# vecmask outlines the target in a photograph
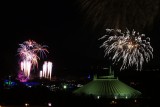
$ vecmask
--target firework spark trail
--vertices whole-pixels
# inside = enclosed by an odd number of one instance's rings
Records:
[[[157,16],[159,16],[160,2],[160,0],[151,0],[74,0],[77,1],[77,6],[80,11],[84,17],[86,25],[92,25],[93,28],[105,28],[106,26],[110,28],[120,28],[124,30],[126,27],[126,26],[130,29],[136,28],[135,30],[139,31],[143,31],[147,28],[149,31],[153,25],[153,24],[156,19]]]
[[[46,51],[48,54],[48,50],[45,48],[48,46],[44,45],[41,45],[32,40],[27,40],[29,41],[25,41],[21,44],[19,44],[20,46],[18,49],[18,53],[20,57],[20,61],[21,63],[20,68],[21,66],[21,71],[24,71],[25,77],[26,75],[29,79],[31,69],[35,67],[36,65],[38,69],[38,60],[40,60],[40,57],[38,55],[39,52],[41,56],[46,55]]]
[[[48,62],[48,76],[50,79],[51,81],[52,70],[52,66],[53,66],[52,62]]]
[[[45,77],[46,79],[47,75],[47,62],[45,61],[43,65],[43,77]]]
[[[43,73],[41,69],[40,71],[40,75],[39,75],[41,79],[43,77]]]
[[[31,67],[31,62],[29,61],[23,60],[25,61],[21,62],[21,71],[24,71],[24,73],[27,77],[28,78],[29,78]]]
[[[48,61],[45,61],[43,65],[43,70],[40,71],[40,78],[44,77],[45,78],[49,78],[51,81],[52,70],[52,66],[53,66],[52,62]]]
[[[142,66],[144,62],[148,62],[152,57],[153,59],[153,49],[151,45],[150,44],[150,39],[148,36],[146,39],[144,34],[138,34],[140,33],[133,30],[130,34],[130,32],[127,28],[126,31],[127,32],[122,33],[121,30],[117,29],[118,30],[110,29],[106,29],[106,31],[107,35],[102,36],[99,40],[108,38],[107,39],[107,40],[103,42],[103,43],[100,47],[101,49],[101,47],[105,48],[105,56],[110,56],[111,54],[112,58],[113,64],[117,64],[118,62],[122,61],[122,64],[120,70],[123,70],[129,68],[127,67],[136,66],[137,71],[138,70],[142,70]]]

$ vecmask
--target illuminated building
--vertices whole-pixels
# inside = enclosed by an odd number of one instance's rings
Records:
[[[74,94],[79,95],[91,95],[98,99],[101,98],[108,98],[119,99],[123,99],[136,98],[140,96],[141,94],[141,92],[127,85],[119,80],[117,79],[119,78],[114,77],[114,75],[113,70],[112,72],[110,68],[109,73],[109,75],[107,76],[99,76],[95,75],[93,80],[86,84],[84,86],[77,89],[73,92]]]

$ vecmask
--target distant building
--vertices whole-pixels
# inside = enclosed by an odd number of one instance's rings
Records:
[[[73,92],[74,94],[79,95],[91,95],[98,99],[102,97],[103,98],[105,97],[106,98],[123,99],[136,98],[140,96],[141,94],[141,92],[137,90],[136,90],[133,88],[118,80],[119,79],[114,77],[114,73],[110,68],[109,73],[109,75],[107,76],[99,76],[95,75],[93,80],[88,83],[82,87],[79,88]]]

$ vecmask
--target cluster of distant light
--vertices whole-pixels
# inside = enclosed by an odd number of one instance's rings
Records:
[[[132,66],[136,66],[137,71],[138,70],[142,70],[142,65],[144,62],[144,61],[148,62],[152,57],[153,59],[153,49],[151,45],[150,44],[150,39],[149,37],[145,38],[145,34],[138,34],[140,33],[133,30],[131,32],[127,29],[126,28],[126,32],[122,33],[120,29],[115,30],[113,29],[106,29],[106,31],[107,35],[102,36],[99,40],[103,39],[107,38],[106,39],[100,47],[104,47],[105,49],[105,56],[110,56],[111,54],[112,58],[113,64],[117,63],[121,61],[122,61],[122,64],[120,70],[123,70],[127,68]]]
[[[47,54],[45,53],[49,51],[45,48],[48,46],[44,45],[41,45],[32,40],[27,40],[29,41],[25,41],[21,44],[19,44],[20,46],[20,48],[18,48],[18,53],[20,57],[20,67],[22,72],[24,72],[24,74],[29,80],[30,72],[36,65],[38,68],[38,58],[40,61],[40,57],[39,58],[38,53],[40,53],[40,56],[44,57],[42,56]]]
[[[49,78],[51,81],[52,70],[52,66],[53,66],[52,62],[49,61],[45,61],[43,65],[43,70],[40,71],[40,78],[43,78],[41,77],[45,78]]]

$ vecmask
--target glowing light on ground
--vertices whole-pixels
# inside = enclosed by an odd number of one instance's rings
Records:
[[[106,39],[100,47],[103,47],[105,52],[105,56],[106,56],[110,57],[113,62],[113,64],[117,64],[122,62],[122,64],[120,70],[122,70],[132,66],[135,66],[136,68],[136,70],[142,70],[142,66],[144,62],[149,62],[150,59],[153,58],[153,49],[151,45],[150,44],[150,38],[145,36],[144,34],[138,34],[140,33],[133,30],[131,33],[127,28],[126,30],[123,34],[120,29],[115,30],[113,29],[106,29],[106,33],[108,33],[99,39],[99,40],[104,39]]]

